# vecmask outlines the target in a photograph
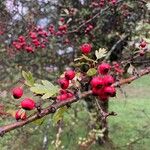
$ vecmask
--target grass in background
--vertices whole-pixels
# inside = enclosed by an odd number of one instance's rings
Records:
[[[124,87],[123,88],[127,95],[126,99],[123,94],[118,91],[117,98],[111,99],[109,107],[110,111],[115,111],[118,115],[114,117],[109,117],[109,131],[110,131],[109,135],[113,142],[116,147],[115,150],[149,150],[150,148],[150,90],[150,76],[146,76]],[[77,144],[79,137],[83,138],[87,136],[89,130],[88,126],[90,123],[89,114],[84,105],[84,103],[75,103],[65,116],[65,119],[63,132],[61,137],[62,143],[64,150],[78,150]],[[0,150],[7,150],[8,148],[11,150],[34,150],[41,149],[42,144],[45,130],[47,124],[46,122],[37,128],[33,123],[17,130],[15,130],[5,135],[0,141]],[[56,137],[56,126],[53,126],[51,121],[48,131],[47,129],[49,141],[49,150],[54,150],[52,142]],[[104,150],[100,145],[93,145],[91,150]],[[74,117],[74,107],[79,108],[78,117]],[[21,136],[16,132],[21,130]],[[13,139],[17,139],[15,143]],[[50,120],[50,116],[46,116],[49,118]],[[108,148],[105,150],[109,150]],[[15,136],[18,135],[19,137]]]
[[[127,94],[127,98],[124,98],[122,94],[119,94],[116,98],[111,101],[110,102],[110,110],[116,111],[118,115],[115,117],[109,117],[110,136],[114,143],[120,147],[117,149],[130,149],[128,148],[135,150],[149,150],[150,148],[150,76],[146,76],[142,78],[125,87],[125,90]],[[127,145],[129,144],[130,146]],[[124,146],[126,147],[121,147]]]

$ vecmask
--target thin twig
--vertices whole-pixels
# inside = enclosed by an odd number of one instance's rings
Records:
[[[41,111],[40,115],[40,117],[38,112],[32,116],[29,117],[25,120],[20,121],[11,123],[12,124],[5,125],[0,127],[0,135],[2,136],[6,133],[23,126],[32,122],[39,119],[40,118],[42,118],[47,115],[53,113],[58,109],[61,107],[65,106],[66,105],[71,104],[80,100],[75,97],[73,97],[73,98],[66,101],[61,101],[51,105],[47,107]],[[136,75],[126,79],[124,79],[115,83],[115,84],[112,86],[117,87],[121,85],[130,83],[135,80],[147,74],[150,74],[150,67],[148,68],[147,68],[141,71],[138,76]],[[80,95],[80,99],[84,99],[83,98],[88,96],[92,94],[92,90],[84,92]]]

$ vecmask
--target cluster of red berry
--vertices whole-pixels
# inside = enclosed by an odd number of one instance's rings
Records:
[[[17,50],[24,50],[28,52],[35,52],[33,51],[37,48],[45,48],[46,46],[47,41],[48,43],[48,38],[47,40],[48,35],[47,31],[43,30],[45,29],[39,28],[35,28],[34,30],[29,32],[27,37],[23,36],[24,35],[19,36],[17,40],[13,42],[13,47]]]
[[[114,97],[116,94],[116,90],[112,85],[115,81],[113,77],[112,76],[108,74],[110,69],[111,69],[111,66],[110,65],[106,63],[103,63],[98,66],[98,71],[99,75],[92,78],[91,82],[90,83],[92,89],[93,95],[94,95],[98,96],[101,101],[106,101],[110,98],[108,97]]]
[[[84,34],[87,34],[93,30],[94,26],[92,24],[88,24],[84,32],[86,33]]]
[[[35,101],[30,98],[26,98],[22,100],[20,104],[22,109],[16,111],[16,112],[15,116],[16,120],[22,119],[20,120],[25,120],[27,116],[26,113],[25,109],[26,110],[33,110],[35,107]],[[17,99],[21,98],[23,94],[23,90],[22,87],[17,87],[12,90],[12,94],[15,99]]]
[[[91,5],[91,7],[103,7],[104,6],[106,1],[104,0],[99,0],[97,1],[93,1]],[[108,0],[109,3],[115,5],[117,2],[117,0]]]
[[[60,101],[66,100],[73,97],[75,95],[73,93],[67,90],[66,90],[69,86],[69,81],[73,79],[75,76],[75,71],[71,70],[67,70],[69,71],[66,71],[64,75],[65,77],[64,78],[60,78],[58,82],[59,82],[60,86],[62,89],[60,91],[58,97],[57,95],[57,100]]]
[[[65,24],[65,20],[64,18],[60,18],[61,25],[59,25],[58,30],[55,30],[55,28],[53,24],[50,25],[48,29],[48,31],[47,31],[40,27],[37,27],[28,33],[26,37],[22,35],[18,37],[18,39],[14,41],[13,42],[12,44],[15,49],[18,50],[24,50],[28,52],[34,52],[36,48],[46,48],[46,44],[47,44],[49,40],[47,39],[51,36],[61,36],[61,37],[66,34],[67,30],[67,24]],[[69,40],[67,39],[65,39],[64,43],[67,44],[69,43]]]

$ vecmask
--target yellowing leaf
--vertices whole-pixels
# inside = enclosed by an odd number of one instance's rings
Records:
[[[107,50],[103,48],[99,48],[101,49],[95,51],[95,55],[97,59],[97,60],[102,58],[106,56]]]
[[[58,94],[59,88],[56,86],[55,86],[50,82],[46,80],[44,80],[43,79],[42,84],[34,84],[34,86],[30,88],[31,91],[37,94],[42,94],[42,96],[43,94],[42,99],[46,99],[51,97],[55,95],[57,92]]]
[[[11,116],[15,118],[16,110],[8,110],[7,113],[11,115]]]
[[[54,124],[58,123],[58,121],[62,120],[64,114],[67,110],[67,106],[66,106],[59,108],[55,113],[53,116],[53,120]]]
[[[91,68],[87,71],[87,75],[90,76],[94,76],[97,72],[98,71],[94,68]]]

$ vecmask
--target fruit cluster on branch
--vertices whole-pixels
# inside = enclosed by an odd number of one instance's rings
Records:
[[[65,101],[60,101],[49,106],[41,110],[40,116],[38,112],[34,114],[35,115],[29,117],[25,120],[23,120],[9,124],[10,125],[1,126],[0,129],[0,135],[2,136],[6,133],[12,130],[16,129],[25,125],[39,119],[40,118],[41,118],[49,114],[53,113],[58,109],[61,107],[62,107],[68,104],[71,104],[78,101],[83,99],[84,97],[88,97],[87,96],[92,94],[92,93],[91,89],[90,91],[87,91],[83,93],[79,96],[80,98],[81,99],[76,99],[78,98],[74,97]],[[142,70],[139,74],[126,79],[120,80],[122,81],[115,82],[112,86],[116,87],[120,86],[124,84],[128,84],[137,79],[145,75],[150,74],[150,68],[144,68],[146,69]]]

